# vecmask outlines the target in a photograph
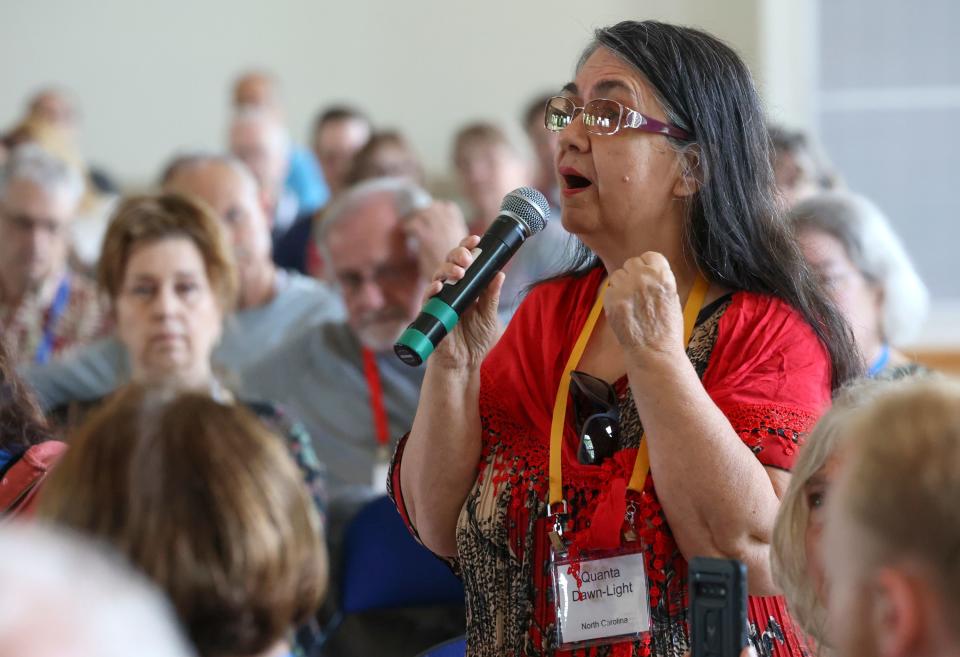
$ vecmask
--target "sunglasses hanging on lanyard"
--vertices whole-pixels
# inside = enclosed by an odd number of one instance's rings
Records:
[[[643,544],[639,544],[634,526],[637,508],[629,496],[642,493],[649,470],[649,456],[645,437],[641,436],[633,469],[623,499],[610,500],[617,504],[626,502],[624,516],[602,524],[595,512],[590,530],[600,536],[603,545],[580,545],[565,535],[569,506],[563,495],[562,469],[563,439],[572,374],[580,360],[603,308],[603,300],[608,284],[605,280],[562,372],[553,411],[550,440],[548,518],[553,524],[548,533],[556,617],[556,644],[563,650],[641,640],[650,630],[650,613]],[[684,346],[688,345],[698,316],[709,288],[708,282],[698,274],[683,310],[684,326]],[[610,406],[608,393],[581,374],[576,377],[579,385],[602,409]],[[606,410],[587,419],[608,415]],[[598,499],[613,497],[607,490],[608,495],[597,495]],[[581,435],[589,428],[584,425]]]

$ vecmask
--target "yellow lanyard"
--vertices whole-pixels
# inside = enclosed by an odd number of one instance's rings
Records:
[[[571,373],[578,364],[603,308],[603,301],[608,284],[605,280],[569,357],[560,380],[552,416],[549,473],[549,505],[548,514],[552,514],[555,506],[564,502],[562,488],[562,439],[567,410]],[[709,285],[705,278],[698,274],[683,311],[684,327],[683,343],[686,347],[689,343],[697,317],[703,304]],[[637,456],[628,488],[636,492],[641,492],[649,469],[649,457],[646,440],[641,436]]]

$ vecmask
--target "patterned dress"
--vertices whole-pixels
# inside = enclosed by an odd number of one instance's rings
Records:
[[[453,565],[463,578],[466,592],[468,656],[472,657],[566,655],[680,657],[689,647],[687,622],[687,561],[677,547],[655,488],[656,471],[649,473],[642,494],[632,497],[637,507],[633,528],[645,557],[652,629],[642,640],[570,652],[557,651],[546,512],[550,418],[560,374],[603,278],[602,269],[587,275],[546,284],[534,289],[481,369],[480,405],[483,447],[476,482],[461,511],[457,528],[458,557]],[[704,308],[687,352],[709,394],[747,446],[764,466],[790,469],[803,438],[830,399],[830,364],[825,349],[796,311],[777,299],[748,293],[736,293]],[[568,416],[563,453],[564,496],[570,507],[573,537],[589,535],[592,514],[608,505],[608,496],[623,497],[643,431],[626,377],[615,383],[621,415],[621,450],[599,465],[580,465],[576,456],[578,437]],[[752,637],[761,656],[801,655],[804,649],[780,598],[750,597],[748,607]],[[401,514],[406,518],[399,482],[404,443],[400,442],[394,462],[391,488]]]

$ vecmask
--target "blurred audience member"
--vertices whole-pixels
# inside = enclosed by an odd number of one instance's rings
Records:
[[[843,461],[827,503],[823,542],[826,573],[829,581],[828,626],[834,655],[838,657],[948,657],[960,654],[960,504],[960,384],[954,381],[927,380],[898,387],[861,410],[846,429]]]
[[[333,198],[347,187],[346,179],[352,166],[355,155],[367,142],[370,137],[372,129],[369,119],[358,110],[347,106],[337,105],[325,109],[317,117],[314,124],[312,140],[313,151],[321,167],[331,194]]]
[[[465,235],[464,224],[452,204],[431,204],[429,194],[405,179],[370,180],[342,194],[328,209],[317,237],[330,276],[343,296],[347,312],[347,321],[330,323],[308,331],[269,354],[243,374],[244,390],[251,396],[269,396],[288,407],[306,423],[320,459],[329,467],[331,498],[354,489],[385,488],[385,467],[396,438],[406,430],[415,413],[423,370],[405,365],[393,354],[393,343],[420,311],[423,293],[430,277],[450,249]]]
[[[20,364],[45,363],[71,349],[94,339],[104,332],[104,315],[92,284],[68,266],[69,228],[84,188],[82,181],[66,163],[33,144],[25,144],[15,149],[0,174],[0,327],[12,355]]]
[[[533,186],[543,193],[548,200],[552,208],[560,208],[560,189],[556,169],[556,161],[559,138],[559,133],[547,129],[544,124],[544,114],[547,102],[555,93],[547,93],[532,100],[527,107],[523,117],[525,131],[530,141],[535,157],[535,166],[533,180]]]
[[[0,657],[127,657],[132,654],[142,657],[191,657],[195,654],[183,636],[168,602],[153,585],[105,546],[73,534],[46,527],[7,524],[0,528],[0,637]]]
[[[164,385],[179,389],[205,391],[221,400],[232,400],[232,395],[212,370],[211,353],[222,333],[224,318],[235,302],[237,289],[235,266],[222,229],[210,210],[184,196],[167,193],[162,195],[133,197],[122,203],[111,223],[104,244],[104,252],[98,268],[98,282],[102,293],[109,299],[116,324],[116,331],[130,362],[130,381],[147,385]],[[324,503],[321,468],[307,434],[272,404],[265,401],[249,401],[246,406],[283,438],[304,474],[320,509]],[[66,428],[78,426],[89,410],[103,400],[86,403],[70,403],[50,413]],[[258,345],[248,344],[247,349],[256,349]]]
[[[259,328],[263,335],[246,335],[246,339],[260,345],[268,344],[284,333],[299,332],[306,325],[343,314],[341,302],[334,292],[324,283],[276,268],[271,258],[269,221],[257,199],[255,182],[244,165],[234,158],[205,155],[184,158],[169,171],[163,182],[165,190],[184,193],[206,203],[219,216],[231,242],[240,280],[240,295],[237,306],[242,310],[260,308],[263,322]],[[281,309],[272,307],[277,300],[289,307]],[[238,344],[237,349],[245,348]]]
[[[501,129],[491,123],[474,123],[463,128],[457,133],[454,143],[454,160],[462,192],[470,207],[468,229],[471,234],[483,235],[498,215],[504,196],[515,189],[530,184],[529,170],[526,163]],[[542,231],[525,244],[505,268],[506,278],[500,297],[500,317],[505,324],[516,309],[529,285],[557,271],[562,262],[568,236],[563,230],[557,217]]]
[[[370,179],[391,177],[408,179],[420,186],[424,184],[423,168],[417,155],[405,138],[397,131],[376,132],[356,155],[347,178],[347,183],[351,186]],[[323,212],[301,216],[275,247],[273,257],[279,266],[316,276],[322,276],[322,266],[313,236],[316,224],[323,221]]]
[[[286,188],[297,197],[299,212],[314,212],[327,202],[329,194],[323,175],[316,160],[310,150],[294,143],[291,147],[287,176],[284,182]],[[285,120],[280,96],[279,83],[273,75],[264,71],[247,71],[239,76],[235,81],[232,89],[234,109],[239,112],[247,108],[257,108],[274,112],[281,121]]]
[[[837,190],[810,196],[793,207],[788,216],[805,258],[849,323],[871,377],[896,378],[917,371],[918,367],[894,347],[906,344],[917,335],[926,317],[929,303],[929,295],[900,241],[877,206],[864,197]]]
[[[408,141],[400,132],[393,130],[374,132],[367,142],[356,154],[346,179],[347,185],[351,186],[364,181],[377,178],[405,178],[422,187],[425,183],[425,177],[423,167],[418,155]]]
[[[269,223],[259,199],[257,184],[244,164],[231,156],[196,154],[177,158],[167,167],[162,182],[165,189],[190,195],[208,205],[218,216],[230,242],[239,272],[239,290],[236,312],[227,319],[221,339],[212,357],[215,367],[230,378],[262,355],[308,327],[326,320],[341,318],[344,313],[341,300],[326,284],[298,274],[277,269],[271,262]],[[131,375],[124,348],[116,338],[111,338],[74,353],[71,357],[44,367],[30,369],[25,373],[46,409],[71,401],[88,401],[101,398],[115,389]]]
[[[289,160],[292,147],[289,134],[275,113],[262,108],[243,108],[234,116],[230,129],[229,143],[231,153],[247,165],[259,184],[262,200],[272,220],[271,225],[274,240],[280,239],[293,223],[301,210],[296,195],[285,187],[285,180],[289,172]]]
[[[490,123],[475,123],[463,127],[456,135],[454,141],[454,162],[462,193],[469,205],[468,226],[472,233],[482,234],[497,216],[504,195],[516,188],[530,184],[531,180],[528,166],[502,129]]]
[[[804,443],[792,471],[789,485],[782,499],[774,529],[771,547],[772,570],[777,586],[784,592],[792,617],[815,644],[815,653],[824,654],[831,645],[826,633],[828,623],[826,605],[829,589],[824,567],[825,557],[820,548],[824,519],[824,507],[842,461],[843,446],[848,434],[847,426],[855,412],[888,390],[895,389],[898,383],[867,381],[858,383],[838,393],[831,408],[818,422]]]
[[[169,392],[131,386],[91,417],[52,476],[41,500],[39,516],[112,544],[167,594],[200,657],[288,655],[292,628],[310,618],[322,600],[329,574],[321,524],[295,467],[276,438],[243,407],[218,402],[203,394],[190,393],[171,398]],[[128,646],[137,654],[139,643]]]
[[[57,127],[72,139],[76,137],[78,131],[79,115],[75,101],[68,92],[62,89],[53,87],[46,87],[36,92],[28,101],[27,118],[38,119]]]
[[[840,186],[840,180],[819,147],[810,136],[802,131],[774,125],[768,128],[771,148],[771,165],[773,166],[776,186],[788,208],[810,195],[820,192],[834,189]]]
[[[9,515],[30,512],[39,490],[50,469],[59,459],[66,447],[64,443],[54,440],[46,421],[36,403],[17,374],[2,339],[0,339],[0,514]]]
[[[94,178],[94,171],[84,160],[72,136],[58,124],[50,123],[41,116],[26,119],[4,138],[10,148],[26,144],[35,144],[67,165],[82,182],[82,192],[70,226],[70,237],[71,255],[75,267],[85,272],[92,271],[97,259],[109,216],[115,206],[117,197],[112,188],[105,190],[99,188]]]
[[[40,90],[29,99],[26,119],[45,123],[59,130],[74,148],[79,147],[79,134],[81,115],[75,98],[66,90],[54,87],[47,87]],[[94,189],[100,193],[113,195],[119,193],[119,187],[106,172],[98,167],[90,165],[88,169],[89,179]]]
[[[246,107],[250,107],[270,109],[280,113],[281,109],[278,94],[278,83],[276,79],[271,73],[261,70],[250,70],[242,73],[235,79],[232,90],[232,103],[235,110],[240,110]]]

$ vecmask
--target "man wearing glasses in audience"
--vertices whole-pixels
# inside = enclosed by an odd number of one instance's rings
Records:
[[[84,183],[79,174],[53,155],[31,143],[15,148],[0,175],[0,328],[11,354],[20,365],[43,364],[53,360],[72,348],[97,338],[104,331],[104,315],[92,283],[68,267],[69,227],[84,190]]]
[[[385,178],[364,182],[340,195],[328,209],[317,239],[329,275],[342,295],[347,314],[345,321],[331,322],[310,330],[280,347],[241,375],[246,396],[269,398],[283,405],[303,421],[312,436],[318,457],[327,465],[329,496],[354,498],[385,490],[386,467],[397,438],[410,426],[418,403],[423,370],[405,365],[393,354],[393,343],[418,314],[429,278],[450,249],[467,234],[463,217],[452,203],[432,202],[428,194],[409,180]]]
[[[236,373],[248,366],[259,356],[312,325],[344,315],[341,302],[326,284],[298,274],[278,269],[271,260],[269,223],[260,199],[256,182],[243,163],[230,156],[200,154],[178,158],[167,167],[161,182],[165,189],[194,197],[210,206],[221,219],[233,248],[240,275],[238,309],[225,326],[223,337],[213,357],[215,364],[223,373],[228,385],[236,380]],[[30,369],[25,373],[45,408],[52,408],[71,400],[86,401],[103,397],[128,378],[128,365],[123,347],[112,337],[91,345],[60,363]]]

